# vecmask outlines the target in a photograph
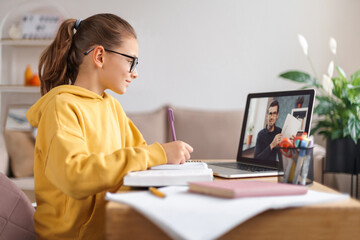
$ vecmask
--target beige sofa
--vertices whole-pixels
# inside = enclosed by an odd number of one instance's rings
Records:
[[[237,152],[241,129],[243,116],[243,110],[225,111],[214,111],[193,109],[177,107],[172,106],[175,117],[175,127],[177,139],[185,141],[194,147],[194,151],[192,154],[192,159],[236,159]],[[9,164],[12,167],[13,171],[19,177],[11,179],[22,189],[29,190],[34,189],[32,173],[34,142],[30,133],[18,132],[7,133],[5,135],[8,146],[6,149],[4,139],[0,136],[0,172],[8,174]],[[170,131],[167,116],[167,110],[168,106],[164,106],[154,111],[138,113],[127,113],[129,117],[139,129],[148,143],[159,142],[161,143],[171,141]],[[325,151],[323,147],[316,145],[314,152],[314,177],[316,181],[321,182],[322,167],[322,159],[325,155]],[[9,161],[8,154],[11,158],[11,162]]]

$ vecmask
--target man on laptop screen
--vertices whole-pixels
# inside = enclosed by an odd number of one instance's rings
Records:
[[[267,115],[267,124],[265,128],[260,131],[257,135],[255,149],[255,158],[264,159],[268,159],[272,161],[276,161],[276,156],[278,152],[275,147],[281,142],[282,134],[281,135],[282,128],[276,126],[276,122],[279,116],[279,103],[276,99],[270,103],[268,108]]]
[[[312,112],[313,96],[312,94],[305,94],[300,92],[296,95],[260,96],[249,98],[248,109],[244,123],[243,130],[245,129],[245,133],[244,139],[248,138],[249,133],[246,129],[252,128],[256,134],[251,137],[251,142],[247,141],[243,141],[241,152],[243,157],[253,158],[261,160],[276,161],[277,157],[280,157],[276,148],[281,141],[283,137],[287,137],[291,140],[298,132],[306,132],[309,130],[310,120],[308,112]]]

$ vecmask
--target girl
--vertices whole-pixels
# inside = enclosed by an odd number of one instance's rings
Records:
[[[123,177],[130,171],[144,170],[152,166],[166,163],[180,164],[189,159],[193,148],[184,142],[178,141],[162,144],[156,143],[147,145],[141,134],[124,112],[119,102],[103,91],[109,89],[119,94],[124,94],[130,83],[138,76],[136,68],[138,61],[138,45],[135,32],[128,22],[113,14],[98,14],[83,20],[68,19],[62,23],[53,42],[42,54],[39,65],[42,98],[29,109],[27,116],[30,123],[38,129],[35,151],[35,161],[34,170],[37,207],[34,217],[35,230],[39,239],[104,239],[105,191],[115,191],[121,186]]]

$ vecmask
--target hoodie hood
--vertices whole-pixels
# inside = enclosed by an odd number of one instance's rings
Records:
[[[37,128],[43,113],[43,112],[50,102],[53,101],[56,96],[63,94],[69,94],[74,95],[80,98],[91,100],[95,100],[102,101],[107,93],[104,93],[104,97],[97,94],[96,93],[84,88],[72,85],[62,85],[52,89],[38,100],[26,113],[26,117],[32,126]]]

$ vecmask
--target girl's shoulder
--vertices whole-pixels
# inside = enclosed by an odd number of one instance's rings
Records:
[[[120,103],[115,97],[107,93],[104,93],[104,100],[106,100],[110,102],[113,106],[119,110],[123,111],[122,105]]]

